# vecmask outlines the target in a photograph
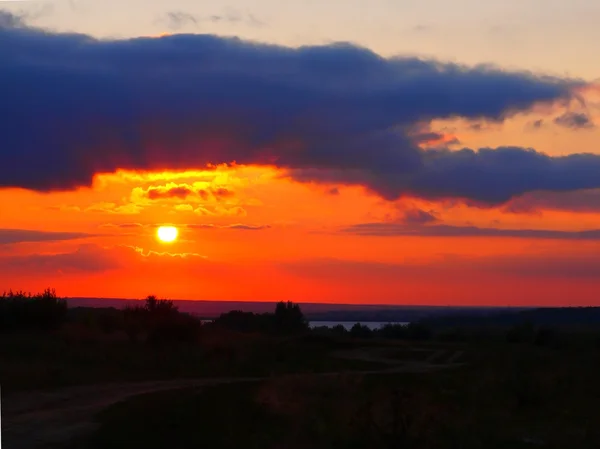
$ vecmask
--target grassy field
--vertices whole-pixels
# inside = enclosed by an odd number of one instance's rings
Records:
[[[382,365],[372,361],[353,360],[331,357],[330,353],[339,348],[352,347],[355,343],[340,344],[333,340],[304,338],[275,338],[247,335],[242,336],[231,334],[208,338],[198,344],[186,344],[155,347],[118,338],[103,340],[68,337],[62,334],[46,335],[33,335],[28,333],[7,335],[0,338],[0,377],[4,393],[23,390],[56,388],[74,385],[86,385],[99,383],[221,376],[266,376],[287,373],[299,373],[379,369]]]
[[[147,298],[144,308],[128,310],[77,310],[59,324],[22,320],[19,328],[10,317],[41,317],[35,310],[51,305],[64,314],[62,303],[49,294],[33,300],[27,296],[4,299],[6,312],[0,342],[0,379],[3,395],[3,435],[6,446],[18,449],[58,448],[69,449],[229,448],[290,449],[318,448],[421,449],[506,449],[531,447],[589,449],[600,447],[600,381],[600,348],[597,328],[547,328],[524,323],[502,328],[428,330],[422,326],[388,328],[380,332],[310,332],[297,307],[290,303],[279,303],[275,313],[258,315],[236,312],[226,314],[220,323],[205,326],[173,309],[171,303]]]
[[[462,448],[595,448],[600,447],[600,410],[597,406],[600,389],[597,379],[600,368],[600,354],[589,350],[565,351],[506,345],[484,347],[463,346],[471,355],[469,364],[446,370],[418,374],[402,373],[363,375],[350,373],[332,377],[305,375],[286,376],[255,383],[222,385],[203,389],[170,391],[140,396],[109,408],[99,415],[100,429],[80,448],[193,448],[200,447],[223,448]]]

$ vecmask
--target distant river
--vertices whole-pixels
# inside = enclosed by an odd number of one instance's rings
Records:
[[[318,327],[329,327],[331,328],[341,324],[346,330],[350,330],[356,323],[356,321],[310,321],[309,324],[311,328]],[[359,323],[364,326],[366,326],[372,330],[379,329],[387,324],[402,325],[408,325],[408,322],[378,322],[364,321]]]

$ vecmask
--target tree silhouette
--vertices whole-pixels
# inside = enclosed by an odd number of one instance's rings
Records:
[[[350,336],[354,338],[369,338],[373,336],[373,332],[368,326],[360,324],[361,323],[355,323],[350,330]]]
[[[291,302],[280,302],[276,305],[274,313],[270,313],[256,314],[251,312],[233,311],[221,314],[213,323],[214,326],[225,328],[241,332],[252,332],[269,333],[279,335],[288,335],[301,333],[309,329],[309,325],[307,320],[303,314],[299,305]]]
[[[201,321],[192,316],[180,312],[172,300],[163,299],[159,299],[154,295],[150,295],[145,298],[143,306],[126,307],[124,311],[124,319],[126,332],[131,340],[135,341],[144,332],[147,336],[147,342],[153,344],[159,344],[179,342],[193,342],[197,340],[201,325]]]
[[[283,334],[290,334],[299,333],[308,330],[309,325],[307,320],[303,314],[299,305],[290,301],[286,302],[281,302],[277,303],[274,315],[274,328],[275,332]]]

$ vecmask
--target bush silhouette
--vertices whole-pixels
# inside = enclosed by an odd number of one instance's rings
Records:
[[[272,318],[271,314],[257,314],[250,312],[245,312],[236,310],[225,313],[222,313],[218,318],[214,320],[213,325],[219,327],[239,332],[250,333],[256,332],[261,333],[266,333],[271,331],[272,325]]]
[[[373,336],[373,332],[368,326],[360,324],[361,323],[357,323],[352,326],[352,327],[349,332],[351,337],[356,338],[369,338]]]
[[[379,335],[384,338],[397,339],[406,339],[408,335],[408,330],[407,326],[398,324],[385,324],[382,328],[378,330]]]
[[[289,335],[303,333],[309,329],[309,325],[308,321],[303,314],[299,305],[291,302],[279,302],[276,306],[274,313],[270,313],[256,314],[251,312],[233,311],[221,314],[213,323],[214,326],[242,332],[253,332],[280,335]]]
[[[303,332],[309,329],[309,325],[301,310],[300,306],[289,301],[287,302],[279,302],[276,306],[275,312],[273,317],[274,321],[274,331],[279,334],[294,334]]]
[[[0,296],[0,332],[5,332],[27,330],[47,331],[54,330],[61,326],[66,321],[67,308],[67,304],[65,300],[57,297],[54,289],[46,289],[44,292],[34,295],[20,291],[16,292],[9,291]]]
[[[144,333],[147,337],[147,343],[154,344],[193,342],[197,340],[201,324],[200,320],[188,314],[181,313],[171,300],[159,299],[153,295],[149,295],[144,301],[144,306],[129,306],[124,309],[124,322],[125,330],[131,340],[136,341]]]

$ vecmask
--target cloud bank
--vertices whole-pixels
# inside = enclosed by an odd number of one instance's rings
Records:
[[[204,168],[206,164],[231,163],[276,166],[298,181],[361,185],[390,201],[406,195],[430,199],[463,198],[493,205],[532,190],[566,191],[600,187],[600,157],[588,153],[554,158],[530,149],[514,147],[457,150],[423,149],[412,131],[420,125],[435,119],[462,117],[467,119],[500,121],[515,113],[529,110],[534,104],[569,99],[584,82],[508,71],[486,66],[471,67],[407,57],[385,58],[369,50],[345,43],[295,48],[283,47],[209,35],[186,35],[118,40],[98,40],[86,35],[54,33],[29,27],[6,13],[0,19],[0,96],[5,113],[0,122],[0,187],[19,187],[40,191],[66,190],[90,185],[95,174],[123,169],[150,170]]]

